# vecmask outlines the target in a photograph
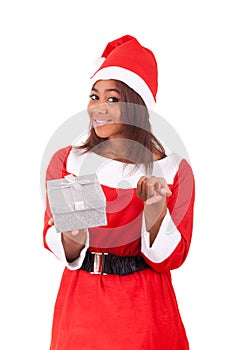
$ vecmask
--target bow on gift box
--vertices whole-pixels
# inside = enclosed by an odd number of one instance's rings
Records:
[[[64,178],[68,181],[68,185],[66,182],[66,186],[72,186],[73,189],[82,193],[82,196],[84,199],[83,186],[92,184],[96,183],[97,179],[95,175],[89,175],[89,178],[83,178],[81,175],[79,178],[72,175],[68,175]],[[74,210],[84,210],[89,208],[88,203],[83,200],[79,201],[76,201],[74,197]]]
[[[105,205],[105,197],[102,190],[97,178],[96,174],[81,175],[77,177],[71,174],[70,174],[61,179],[48,181],[48,189],[50,193],[49,197],[51,198],[52,202],[52,207],[54,207],[56,211],[63,212],[66,207],[76,211],[85,210],[95,208],[95,209],[100,208]],[[61,196],[64,198],[62,206],[61,202]],[[56,192],[61,194],[59,196],[54,194]],[[54,197],[56,196],[56,200]]]
[[[71,187],[71,186],[75,189],[81,189],[83,185],[91,184],[96,182],[96,180],[95,178],[91,179],[90,178],[80,179],[81,177],[80,175],[80,178],[76,177],[71,174],[64,177],[64,179],[68,180],[65,182],[60,182],[56,184],[54,184],[54,187],[60,188],[64,188]]]
[[[71,174],[64,177],[67,181],[67,182],[62,184],[67,185],[67,183],[77,185],[77,187],[78,187],[89,184],[97,182],[96,181],[96,177],[95,179],[93,174],[93,176],[91,175],[89,175],[89,178],[82,179],[82,176],[78,177],[74,176]],[[90,177],[91,176],[94,178],[92,180]]]

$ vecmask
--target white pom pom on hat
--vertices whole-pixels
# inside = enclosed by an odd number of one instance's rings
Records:
[[[106,58],[104,57],[99,57],[95,59],[93,63],[93,70],[95,71],[99,70],[99,69],[104,62]]]
[[[141,96],[149,110],[153,110],[155,107],[156,97],[158,85],[158,76],[157,63],[154,55],[151,51],[140,44],[137,39],[130,35],[126,35],[107,44],[105,49],[97,64],[95,73],[91,76],[91,84],[94,85],[99,80],[113,79],[122,81],[135,91]]]

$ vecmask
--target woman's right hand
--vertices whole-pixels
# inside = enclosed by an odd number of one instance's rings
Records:
[[[79,257],[81,251],[85,246],[86,241],[87,237],[87,229],[76,229],[78,230],[74,230],[61,233],[62,237],[62,241],[66,256],[66,257],[69,262],[74,260]],[[48,222],[49,225],[52,226],[54,225],[54,220],[55,219],[51,218]]]

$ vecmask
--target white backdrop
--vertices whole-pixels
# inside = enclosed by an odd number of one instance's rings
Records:
[[[106,0],[92,1],[62,0],[19,1],[9,0],[1,3],[0,8],[1,63],[0,67],[1,163],[1,280],[0,317],[1,327],[0,348],[6,350],[16,349],[35,350],[49,349],[49,345],[53,308],[63,268],[55,257],[44,249],[42,243],[43,212],[44,208],[40,191],[40,169],[43,153],[50,138],[58,127],[66,120],[85,108],[89,94],[87,82],[93,62],[102,52],[106,43],[126,34],[134,35],[141,43],[154,51],[158,62],[159,74],[159,89],[157,97],[157,112],[175,128],[187,148],[196,179],[196,198],[194,232],[190,253],[184,265],[172,274],[180,309],[190,342],[190,350],[223,349],[233,349],[232,330],[232,297],[233,293],[231,231],[232,208],[230,204],[232,192],[231,181],[233,175],[231,163],[232,140],[230,123],[233,116],[232,97],[233,68],[232,35],[233,28],[230,1],[187,0],[141,1],[133,0],[112,2]]]

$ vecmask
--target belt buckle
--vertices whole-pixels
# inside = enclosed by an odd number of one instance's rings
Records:
[[[90,273],[91,274],[101,274],[106,275],[108,274],[103,272],[105,257],[105,256],[109,254],[107,253],[96,252],[92,252],[90,253],[94,255],[94,260],[92,270]]]

